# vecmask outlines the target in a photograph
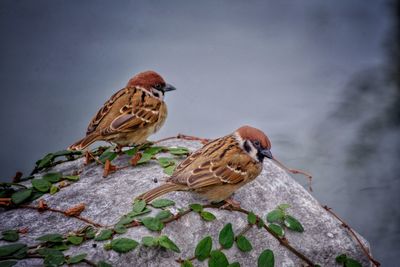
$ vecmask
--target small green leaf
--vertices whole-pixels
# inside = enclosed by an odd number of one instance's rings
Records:
[[[289,215],[287,215],[284,221],[285,226],[290,229],[297,232],[304,232],[304,228],[303,227],[299,221],[293,217]]]
[[[67,243],[61,242],[63,243],[55,243],[51,245],[51,248],[61,251],[67,250],[69,249],[69,245],[65,244]]]
[[[283,237],[284,235],[284,231],[281,226],[273,223],[272,223],[268,225],[268,228],[272,231],[277,235],[280,237]]]
[[[146,206],[146,202],[143,200],[135,200],[135,202],[134,202],[132,210],[137,213],[142,212]]]
[[[173,158],[161,157],[160,156],[157,160],[160,166],[164,168],[169,167],[167,166],[175,165],[176,162],[175,161]]]
[[[164,235],[163,235],[159,237],[158,241],[160,246],[178,253],[180,253],[180,250],[175,243],[166,236]]]
[[[5,261],[0,261],[0,267],[11,267],[15,265],[16,263],[17,265],[17,261],[9,260]]]
[[[142,218],[141,221],[146,228],[153,231],[160,231],[164,228],[164,224],[157,218],[151,217],[144,217],[146,218]]]
[[[85,231],[85,237],[88,239],[92,239],[94,238],[96,234],[96,230],[92,227],[88,227]]]
[[[4,230],[6,231],[2,231],[2,238],[0,238],[6,241],[13,242],[14,242],[18,240],[19,238],[19,234],[17,230]]]
[[[11,199],[13,203],[17,205],[22,203],[30,197],[32,193],[32,189],[30,188],[28,189],[23,189],[16,192],[12,194]]]
[[[80,177],[78,176],[80,175],[74,175],[72,176],[63,176],[63,178],[68,180],[71,181],[78,181]]]
[[[81,254],[79,254],[75,256],[71,257],[67,260],[67,264],[75,264],[80,262],[86,258],[87,254],[85,253]]]
[[[193,267],[193,263],[192,265],[191,261],[187,260],[186,259],[183,263],[182,261],[181,267]]]
[[[285,203],[278,205],[277,208],[278,209],[282,211],[282,212],[286,212],[287,209],[290,208],[290,205]]]
[[[275,222],[282,222],[284,220],[285,216],[285,215],[281,210],[277,209],[272,211],[267,214],[267,221],[272,223]]]
[[[228,267],[240,267],[240,263],[238,262],[234,262],[230,264],[229,263]]]
[[[274,267],[275,260],[274,259],[274,255],[272,251],[268,249],[266,250],[264,250],[260,255],[258,259],[258,267]]]
[[[210,258],[208,262],[208,266],[211,267],[227,267],[229,264],[228,260],[224,253],[223,252],[218,250],[215,250],[210,253]]]
[[[346,262],[347,256],[346,254],[342,254],[336,257],[336,262],[339,263],[344,264]]]
[[[52,254],[45,256],[43,263],[45,267],[51,267],[60,266],[65,262],[65,258],[64,255],[55,255]]]
[[[170,147],[172,148],[168,148],[169,153],[171,153],[171,154],[180,156],[181,155],[188,155],[190,152],[187,148],[183,147]]]
[[[164,169],[164,173],[170,176],[174,173],[176,166],[177,165],[172,165],[170,166],[169,166],[165,168]]]
[[[258,219],[257,226],[259,229],[263,227],[264,226],[264,222],[260,216]]]
[[[154,147],[150,147],[146,149],[145,149],[144,153],[152,154],[153,155],[157,154],[166,148],[159,146],[152,146]]]
[[[58,243],[63,241],[63,239],[62,235],[58,234],[45,234],[47,235],[40,236],[37,240],[45,242]]]
[[[132,239],[126,238],[119,238],[111,241],[111,248],[115,251],[121,253],[125,253],[130,251],[134,249],[138,246],[139,243],[136,241]]]
[[[207,211],[201,211],[200,213],[200,217],[201,216],[203,220],[208,221],[212,221],[216,219],[215,215]]]
[[[52,248],[42,247],[44,248],[40,248],[36,251],[41,255],[43,256],[52,255],[62,255],[64,254],[60,251]]]
[[[35,200],[39,198],[45,194],[44,192],[40,192],[33,188],[32,191],[32,193],[30,197],[27,201],[31,201]]]
[[[143,153],[140,159],[137,163],[138,164],[143,164],[148,162],[152,159],[153,155],[154,154]]]
[[[164,220],[169,218],[174,215],[168,210],[162,210],[154,217],[160,220]]]
[[[107,160],[111,161],[110,162],[117,157],[117,153],[112,151],[108,149],[107,150],[103,152],[103,153],[99,158],[100,161],[104,164],[106,161]]]
[[[158,245],[158,239],[153,237],[154,236],[146,236],[142,237],[141,243],[145,246],[148,247],[153,247]]]
[[[51,153],[48,154],[40,160],[38,161],[37,162],[37,168],[40,169],[41,169],[48,166],[49,165],[50,165],[54,157],[55,156]]]
[[[99,261],[97,265],[97,267],[112,267],[112,265],[104,261]]]
[[[123,234],[127,232],[127,229],[124,225],[118,224],[114,226],[114,231],[118,234]]]
[[[242,236],[238,236],[236,240],[237,247],[242,251],[245,252],[251,251],[253,247],[252,246],[250,242],[246,237],[241,235]]]
[[[124,151],[125,154],[132,157],[133,156],[137,153],[138,149],[138,147],[133,147],[135,148],[132,148],[128,150]]]
[[[46,180],[42,179],[35,179],[31,181],[33,187],[37,190],[44,193],[48,192],[51,186],[51,183]]]
[[[200,261],[202,261],[209,257],[212,247],[212,240],[211,236],[207,236],[201,240],[197,245],[195,251],[195,257]]]
[[[203,210],[203,206],[199,204],[190,204],[189,206],[193,211],[197,212],[201,212]]]
[[[362,267],[362,265],[357,261],[351,258],[347,258],[344,266],[347,267]]]
[[[47,181],[51,183],[55,183],[60,181],[62,177],[62,174],[58,172],[56,173],[49,173],[45,174],[42,178]]]
[[[83,237],[79,236],[71,235],[73,236],[68,236],[67,239],[67,241],[74,245],[80,245],[83,241]]]
[[[53,195],[60,189],[55,185],[51,185],[50,190],[50,194]]]
[[[153,201],[152,200],[151,205],[156,208],[161,208],[173,205],[175,205],[175,202],[171,200],[167,199],[157,199]]]
[[[22,249],[27,248],[27,245],[19,243],[17,243],[15,244],[5,245],[0,247],[0,257],[12,255]]]
[[[227,223],[222,229],[219,234],[219,242],[223,248],[227,249],[231,248],[234,242],[234,235],[231,223]]]
[[[96,241],[102,241],[110,239],[112,237],[113,231],[108,229],[104,229],[106,230],[102,230],[94,239]]]
[[[247,217],[248,223],[253,225],[256,224],[257,220],[257,219],[256,215],[252,212],[250,212]]]

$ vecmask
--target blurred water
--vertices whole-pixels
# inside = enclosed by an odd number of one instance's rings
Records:
[[[209,1],[205,2],[169,1],[124,1],[117,5],[107,1],[86,2],[58,1],[13,1],[0,2],[0,34],[4,37],[0,43],[0,85],[2,96],[0,100],[2,128],[1,180],[7,180],[18,170],[28,172],[35,161],[46,153],[64,148],[83,135],[88,122],[103,102],[114,92],[125,85],[130,76],[142,70],[154,69],[179,89],[166,96],[170,115],[164,127],[153,139],[183,133],[212,138],[227,134],[243,124],[250,124],[265,130],[273,141],[273,153],[288,165],[310,171],[314,176],[314,195],[322,203],[331,206],[371,243],[374,254],[385,266],[394,266],[400,246],[399,212],[395,203],[399,203],[399,127],[398,110],[399,96],[398,75],[393,45],[399,43],[390,36],[396,36],[390,7],[385,1],[255,1],[250,4],[238,1]],[[301,184],[307,184],[303,177],[295,177]]]

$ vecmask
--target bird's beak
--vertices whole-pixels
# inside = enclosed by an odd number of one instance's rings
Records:
[[[165,92],[176,90],[177,89],[173,86],[167,83],[163,89],[164,93]]]
[[[268,149],[263,149],[262,151],[261,149],[261,154],[266,157],[270,159],[274,159],[273,158],[271,151]]]

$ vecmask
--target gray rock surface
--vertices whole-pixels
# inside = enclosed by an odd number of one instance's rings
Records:
[[[241,203],[242,207],[264,216],[278,205],[284,203],[291,204],[289,212],[301,221],[305,230],[302,234],[286,230],[286,237],[294,247],[322,266],[338,266],[335,262],[335,257],[342,253],[358,260],[365,266],[371,266],[359,246],[335,219],[327,213],[313,197],[300,185],[281,169],[267,160],[261,175],[253,182],[242,188],[233,197]],[[104,225],[111,225],[116,223],[122,215],[131,211],[133,198],[143,192],[160,184],[165,177],[160,166],[154,162],[145,165],[123,169],[111,174],[106,178],[102,177],[102,167],[94,164],[85,167],[79,181],[53,195],[46,194],[42,198],[53,208],[65,209],[79,203],[85,203],[87,209],[80,215]],[[95,262],[105,260],[116,266],[180,266],[174,260],[180,257],[185,258],[193,256],[195,247],[198,241],[207,235],[213,236],[213,247],[218,247],[218,232],[228,222],[232,222],[235,234],[246,226],[247,218],[241,213],[212,209],[211,212],[216,215],[217,220],[210,222],[201,221],[198,214],[192,213],[170,224],[162,230],[162,234],[166,234],[178,245],[182,252],[180,254],[160,249],[139,247],[129,253],[121,254],[103,249],[103,244],[109,241],[89,241],[79,246],[73,246],[64,254],[71,255],[87,253],[87,258]],[[67,233],[78,229],[86,225],[82,221],[51,212],[39,213],[35,210],[17,209],[18,210],[0,211],[0,230],[28,227],[30,232],[21,236],[20,241],[30,245],[37,244],[36,238],[46,233]],[[284,247],[265,231],[253,227],[246,235],[253,245],[253,250],[247,253],[241,252],[234,246],[228,250],[224,250],[230,262],[238,261],[243,266],[256,266],[259,254],[266,249],[271,249],[275,255],[275,266],[303,266],[302,261]],[[186,192],[174,192],[165,196],[175,201],[177,205],[171,210],[176,213],[176,208],[184,208],[193,203],[207,203],[198,197]],[[143,227],[129,228],[127,233],[120,235],[140,241],[144,235],[157,235]],[[83,165],[83,159],[54,167],[53,171],[60,171],[67,175]],[[198,142],[170,141],[163,144],[170,146],[181,145],[194,150],[201,146]],[[17,266],[42,266],[42,259],[27,259],[19,262]],[[114,164],[125,165],[129,157],[123,156],[115,160]],[[194,266],[206,266],[207,262],[194,261]],[[361,238],[367,247],[369,244]],[[0,245],[7,243],[0,240]],[[155,177],[159,183],[153,182]],[[92,246],[97,242],[97,247]]]

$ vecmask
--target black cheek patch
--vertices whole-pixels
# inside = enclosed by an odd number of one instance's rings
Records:
[[[153,94],[155,97],[159,97],[160,96],[159,93],[155,92],[153,92]]]
[[[260,152],[259,150],[257,153],[257,158],[259,162],[263,162],[263,160],[265,156],[261,153]]]
[[[251,148],[247,140],[246,140],[243,145],[244,148],[247,153],[250,153],[251,149]]]

